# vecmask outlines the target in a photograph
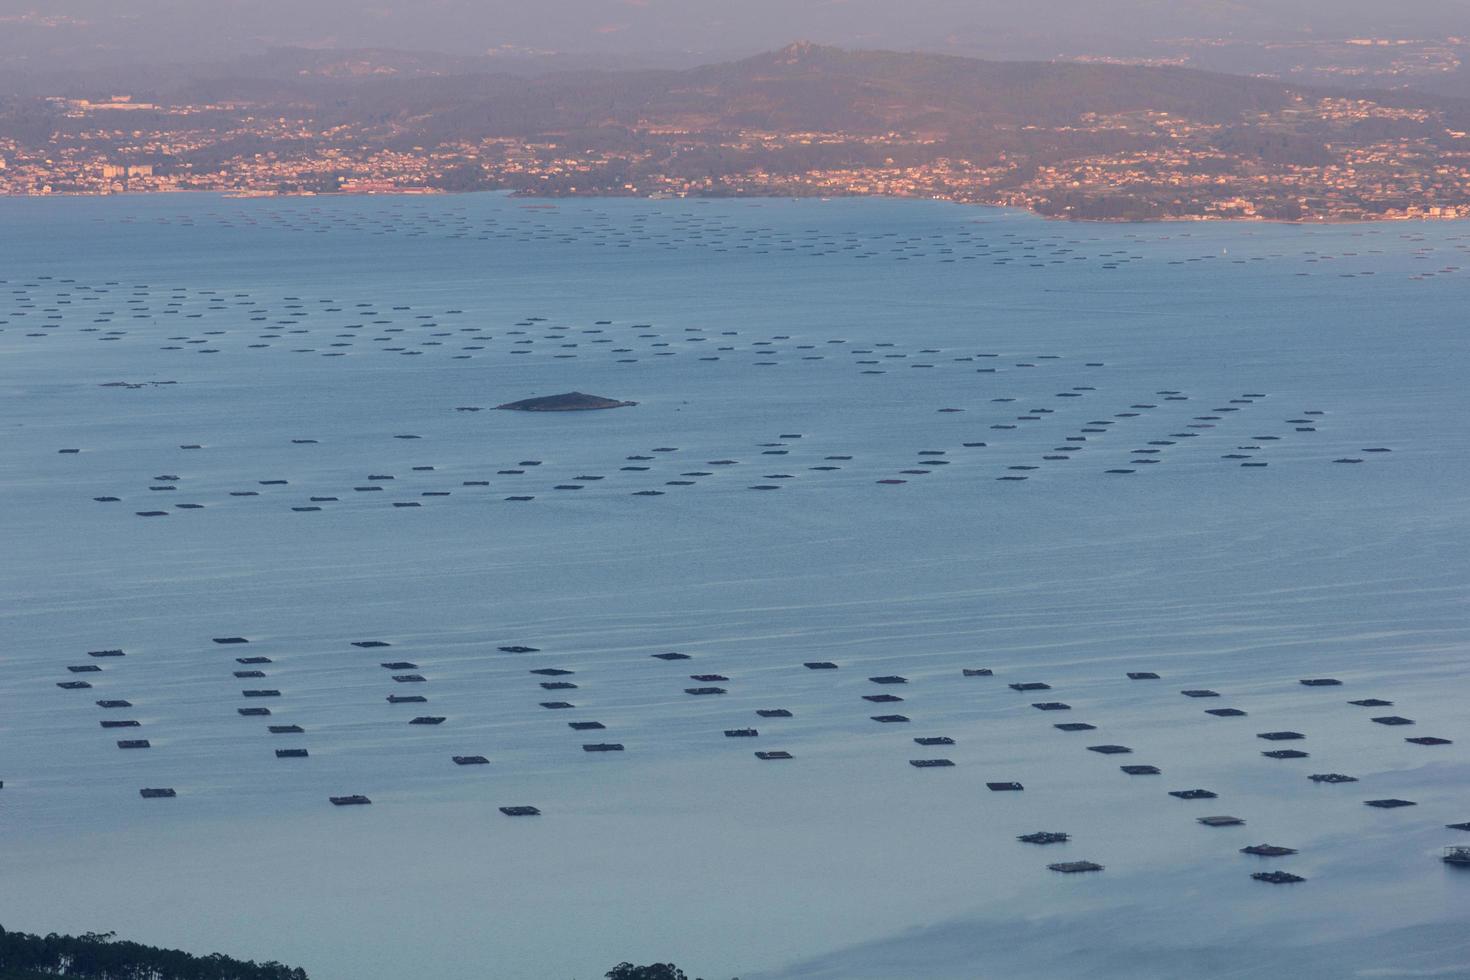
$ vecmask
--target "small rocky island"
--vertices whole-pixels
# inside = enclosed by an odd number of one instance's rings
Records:
[[[499,405],[496,409],[533,412],[555,412],[599,410],[635,406],[636,402],[615,400],[579,392],[570,392],[561,394],[529,398]]]

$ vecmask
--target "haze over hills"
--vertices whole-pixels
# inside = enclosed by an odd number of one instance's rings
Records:
[[[403,72],[378,71],[351,61],[278,55],[254,60],[256,73],[165,79],[120,106],[100,98],[11,97],[0,112],[0,138],[12,140],[14,160],[44,159],[50,168],[12,166],[5,179],[8,192],[179,189],[298,191],[506,188],[532,194],[895,194],[1006,204],[1079,217],[1364,217],[1461,207],[1470,193],[1464,162],[1470,102],[1406,92],[1350,98],[1340,91],[1173,67],[1047,62],[985,61],[951,56],[833,48],[803,42],[751,58],[681,70],[581,71],[526,76],[503,72],[436,73],[427,63],[403,62]],[[130,125],[107,138],[98,120],[117,121],[123,109]],[[150,168],[117,182],[116,166]],[[445,70],[467,67],[448,58]]]
[[[510,0],[426,0],[365,5],[352,0],[315,0],[307,4],[275,0],[188,2],[181,0],[135,0],[126,4],[93,0],[54,0],[41,4],[3,0],[0,11],[0,67],[48,70],[169,61],[219,61],[287,45],[332,50],[396,48],[473,56],[643,56],[649,52],[687,52],[712,61],[776,47],[796,35],[850,47],[927,49],[998,58],[1043,59],[1080,53],[1132,56],[1155,54],[1160,40],[1214,37],[1242,42],[1323,40],[1356,36],[1441,37],[1466,34],[1464,5],[1457,0],[1411,0],[1391,6],[1374,0],[1039,0],[1021,5],[1005,0],[914,0],[900,5],[884,0],[747,0],[736,8],[719,0],[547,0],[533,5]]]
[[[948,140],[965,140],[1000,126],[1049,125],[1072,121],[1082,112],[1117,112],[1146,108],[1214,121],[1279,108],[1289,100],[1289,89],[1275,82],[1181,70],[1109,65],[983,61],[945,56],[845,50],[802,43],[737,62],[675,72],[571,73],[528,79],[501,74],[371,81],[345,90],[324,82],[312,89],[328,122],[353,123],[372,117],[396,119],[418,138],[443,139],[637,127],[644,124],[689,130],[837,131],[877,135],[899,129]],[[223,81],[202,86],[213,95],[227,95],[232,83]]]
[[[1141,55],[1151,53],[1161,44],[1184,38],[1217,38],[1240,42],[1290,43],[1361,37],[1441,37],[1466,33],[1465,8],[1455,0],[1408,0],[1397,5],[1374,0],[1135,0],[1078,5],[1067,0],[1034,0],[1022,6],[983,1],[970,7],[970,18],[956,9],[956,24],[929,38],[968,51],[996,56],[1051,56],[1072,50]]]

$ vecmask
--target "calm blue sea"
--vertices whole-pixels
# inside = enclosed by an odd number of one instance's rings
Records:
[[[1470,229],[1463,225],[1060,224],[1001,210],[901,201],[534,201],[478,196],[229,200],[208,195],[0,201],[0,923],[29,932],[111,930],[138,941],[302,964],[315,980],[588,980],[620,961],[672,960],[705,979],[1470,977],[1469,876],[1439,861],[1470,816],[1470,713],[1465,712],[1470,534]],[[570,390],[639,403],[603,413],[496,412],[499,403]],[[1072,835],[1048,847],[1015,840],[1043,829]],[[1299,852],[1273,859],[1239,853],[1264,842]],[[1084,859],[1105,870],[1067,875],[1046,865]],[[1307,879],[1277,886],[1250,877],[1273,869]]]

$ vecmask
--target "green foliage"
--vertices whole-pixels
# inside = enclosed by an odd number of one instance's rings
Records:
[[[657,963],[644,966],[637,966],[624,961],[605,974],[606,980],[688,980],[684,972],[671,963]]]
[[[43,937],[19,932],[9,932],[0,927],[0,980],[31,980],[61,976],[83,980],[308,980],[305,971],[271,961],[261,964],[233,959],[216,953],[201,957],[177,950],[164,949],[115,939],[115,933],[88,933],[78,937],[49,934]]]

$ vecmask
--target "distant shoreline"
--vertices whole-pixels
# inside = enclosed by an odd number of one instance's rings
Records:
[[[694,201],[825,201],[859,199],[945,203],[963,207],[994,209],[1028,214],[1048,221],[1079,224],[1262,224],[1292,226],[1361,225],[1420,223],[1448,223],[1470,221],[1470,215],[1365,216],[1356,218],[1310,217],[1295,219],[1213,215],[1097,218],[1047,214],[1030,208],[941,197],[854,194],[840,195],[739,195],[721,194],[656,197],[632,194],[590,194],[536,195],[502,189],[455,191],[432,188],[405,188],[389,191],[378,189],[367,191],[344,190],[325,192],[244,191],[202,188],[177,188],[162,190],[98,192],[80,191],[58,191],[42,194],[3,194],[0,199],[25,200],[178,196],[183,195],[209,195],[232,200],[435,197],[454,197],[490,194],[517,200],[545,202],[551,206],[563,201],[589,200]]]

